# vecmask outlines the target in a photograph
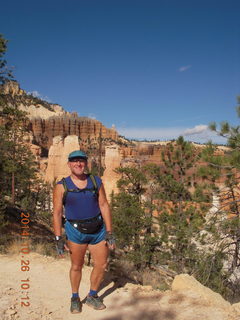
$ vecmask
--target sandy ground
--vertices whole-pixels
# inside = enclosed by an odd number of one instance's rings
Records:
[[[30,271],[21,271],[22,255],[0,255],[0,291],[1,295],[0,306],[0,320],[7,320],[17,319],[26,320],[70,320],[74,319],[109,320],[135,320],[139,319],[144,320],[211,320],[236,320],[240,319],[240,315],[231,315],[210,306],[200,304],[197,297],[185,295],[170,291],[163,292],[155,291],[148,287],[143,287],[127,284],[119,288],[112,282],[106,280],[99,294],[103,299],[107,307],[105,310],[97,311],[84,304],[82,313],[78,314],[71,314],[69,310],[71,292],[69,278],[69,270],[70,262],[68,256],[63,259],[57,260],[51,257],[42,256],[36,253],[32,253],[24,256],[24,261],[29,260]],[[84,267],[83,273],[83,277],[80,289],[81,300],[85,298],[89,290],[89,279],[91,267]],[[29,289],[24,289],[20,287],[24,282],[26,288],[29,283]],[[22,301],[26,304],[30,303],[30,306],[21,306]],[[29,282],[21,281],[29,278]]]

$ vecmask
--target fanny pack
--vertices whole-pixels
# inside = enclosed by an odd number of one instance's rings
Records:
[[[103,220],[100,212],[98,215],[92,218],[83,220],[74,220],[68,219],[69,223],[75,228],[82,233],[87,234],[93,234],[98,232],[102,226],[103,224]]]

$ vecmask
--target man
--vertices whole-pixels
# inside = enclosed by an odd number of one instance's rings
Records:
[[[115,249],[115,240],[112,231],[112,220],[109,206],[101,179],[99,177],[86,174],[88,156],[83,151],[77,150],[70,153],[68,157],[68,165],[72,174],[66,178],[61,180],[55,187],[53,195],[53,220],[56,245],[59,255],[63,252],[64,247],[70,252],[71,262],[70,275],[70,279],[72,290],[71,304],[70,311],[73,313],[79,313],[82,309],[82,304],[79,295],[79,289],[84,261],[84,257],[87,249],[90,251],[94,266],[90,278],[90,290],[86,300],[86,304],[98,310],[107,308],[100,299],[97,294],[100,284],[103,278],[105,269],[107,265],[107,259],[109,250]],[[67,239],[67,245],[61,235],[62,226],[63,206],[64,204],[66,221],[64,225]]]

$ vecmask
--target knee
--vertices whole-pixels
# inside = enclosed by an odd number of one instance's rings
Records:
[[[82,270],[83,264],[72,264],[71,266],[71,270],[77,272],[81,272]]]
[[[94,267],[98,269],[102,269],[100,270],[105,271],[107,269],[107,265],[108,265],[107,261],[103,261],[105,262],[102,262],[98,263],[100,262],[94,263]]]

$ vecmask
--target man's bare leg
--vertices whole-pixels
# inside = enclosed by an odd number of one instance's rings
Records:
[[[93,245],[89,245],[89,250],[91,254],[93,261],[94,266],[90,277],[91,289],[97,291],[103,279],[105,270],[107,266],[107,262],[108,254],[109,251],[107,246],[105,240]]]
[[[77,293],[79,289],[81,279],[82,275],[82,269],[84,262],[84,258],[88,244],[78,244],[68,240],[67,243],[69,249],[70,249],[71,264],[70,273],[69,271],[71,285],[73,293]]]
[[[87,297],[86,302],[87,305],[97,310],[101,310],[106,308],[106,307],[98,296],[97,293],[99,287],[102,280],[103,280],[104,274],[107,264],[108,251],[108,247],[106,246],[106,242],[105,240],[93,245],[89,245],[89,250],[93,259],[93,263],[94,265],[93,269],[91,273],[90,280],[91,285],[90,287],[90,291]]]

